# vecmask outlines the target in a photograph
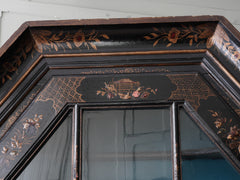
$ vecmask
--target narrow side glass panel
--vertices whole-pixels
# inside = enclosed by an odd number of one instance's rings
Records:
[[[60,126],[48,141],[34,158],[26,168],[17,179],[20,180],[71,180],[71,169],[72,147],[72,114],[69,114]]]
[[[181,143],[182,165],[182,172],[183,180],[203,180],[201,179],[208,180],[224,180],[228,179],[235,180],[240,180],[240,175],[223,157],[220,151],[197,125],[186,113],[183,109],[180,112],[180,129]]]
[[[171,150],[170,115],[169,109],[129,109],[107,110],[83,110],[83,127],[82,166],[82,179],[85,180],[168,180],[172,179]]]

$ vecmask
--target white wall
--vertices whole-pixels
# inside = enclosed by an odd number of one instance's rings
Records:
[[[141,17],[160,17],[164,16],[205,15],[220,15],[224,16],[240,31],[240,0],[0,0],[0,46],[12,35],[23,22],[33,20],[44,20],[67,19],[81,19],[104,18],[118,18]]]

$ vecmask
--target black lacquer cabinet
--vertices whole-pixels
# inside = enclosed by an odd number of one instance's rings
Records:
[[[240,179],[240,65],[239,32],[222,16],[200,16],[198,17],[183,17],[93,20],[47,21],[25,22],[0,50],[0,179],[37,180],[73,179],[90,180],[159,180],[218,179]]]

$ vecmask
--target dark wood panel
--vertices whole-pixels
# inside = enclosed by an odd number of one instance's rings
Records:
[[[81,106],[89,106],[108,105],[109,107],[123,105],[127,107],[134,104],[142,105],[165,104],[176,102],[185,102],[188,111],[196,120],[236,167],[240,167],[240,117],[240,78],[239,34],[225,18],[206,16],[204,17],[157,18],[75,21],[61,21],[31,22],[24,25],[0,51],[0,91],[0,178],[13,177],[15,171],[33,151],[30,147],[37,147],[42,136],[46,136],[47,129],[56,123],[56,119],[69,104],[72,106],[77,103]],[[31,131],[27,130],[31,124]],[[80,140],[76,137],[76,141]]]

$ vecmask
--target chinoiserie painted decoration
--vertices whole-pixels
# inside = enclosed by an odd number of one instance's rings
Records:
[[[35,114],[33,118],[29,118],[25,119],[22,120],[22,127],[19,129],[15,129],[15,132],[10,139],[2,148],[0,156],[0,165],[1,169],[3,169],[8,166],[9,166],[10,162],[16,158],[22,150],[23,146],[25,146],[30,143],[31,143],[32,139],[36,137],[38,129],[40,128],[40,124],[43,117],[42,115]]]
[[[14,174],[13,169],[23,161],[30,153],[29,149],[38,146],[38,140],[55,121],[65,109],[73,107],[76,103],[80,106],[124,105],[129,106],[133,104],[169,104],[176,101],[181,102],[191,116],[203,124],[202,129],[210,132],[211,138],[222,150],[236,167],[240,169],[240,52],[239,48],[240,36],[225,18],[216,16],[201,17],[173,18],[166,19],[162,18],[74,21],[46,22],[31,22],[24,25],[18,30],[16,37],[12,38],[0,51],[0,147],[0,180]],[[76,173],[73,178],[78,178]]]
[[[121,99],[142,99],[146,98],[152,93],[155,95],[158,89],[153,89],[149,87],[148,88],[144,88],[144,86],[141,86],[140,82],[135,82],[129,79],[120,79],[120,80],[107,83],[107,82],[104,83],[104,87],[97,91],[97,95],[105,96],[109,99],[116,98],[114,97],[118,97]]]
[[[153,32],[143,37],[147,40],[154,41],[153,46],[153,47],[159,44],[160,43],[166,43],[166,47],[169,47],[179,42],[183,41],[187,41],[189,45],[190,46],[191,46],[195,45],[196,47],[200,45],[201,44],[206,44],[207,47],[211,47],[212,43],[211,42],[211,36],[212,36],[214,32],[214,28],[209,24],[201,24],[196,26],[188,25],[181,24],[179,27],[172,27],[169,31],[165,31],[167,30],[162,28],[153,27]]]

